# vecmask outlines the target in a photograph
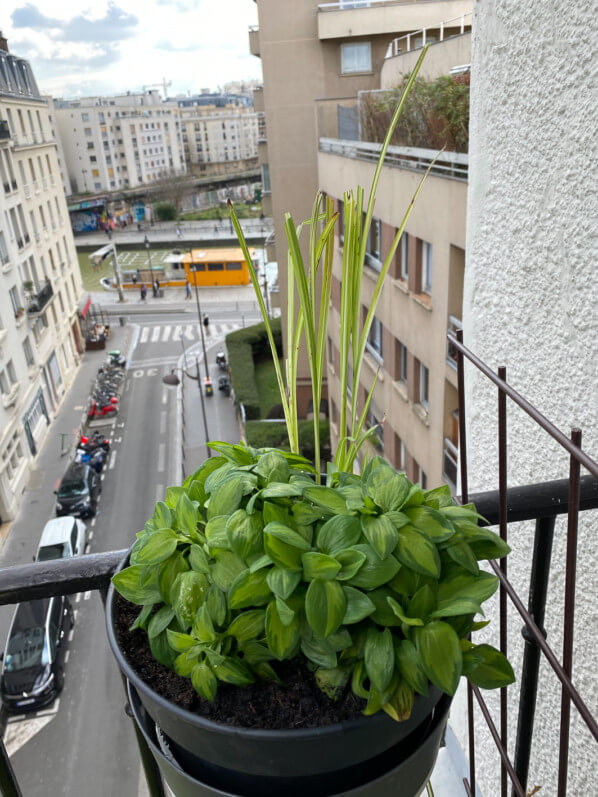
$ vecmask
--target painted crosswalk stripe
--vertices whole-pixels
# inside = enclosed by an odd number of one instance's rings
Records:
[[[182,331],[182,326],[178,325],[177,324],[174,328],[173,339],[175,340],[179,340],[181,339]]]
[[[169,324],[163,328],[164,330],[162,338],[162,342],[166,342],[169,340],[172,328]]]
[[[141,332],[140,339],[139,338],[140,343],[144,343],[147,342],[149,335],[150,331],[150,327],[144,327]]]
[[[187,339],[194,340],[193,326],[191,325],[187,325],[185,329],[185,336]]]
[[[161,331],[161,327],[157,326],[155,327],[154,327],[152,331],[151,342],[156,342],[159,340]]]

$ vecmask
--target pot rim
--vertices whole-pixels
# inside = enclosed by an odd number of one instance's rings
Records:
[[[383,724],[395,721],[382,711],[370,716],[363,715],[358,718],[313,728],[291,729],[255,729],[218,722],[205,718],[200,715],[182,708],[155,692],[138,674],[124,655],[119,645],[113,626],[112,617],[115,610],[115,587],[111,582],[107,594],[105,609],[108,641],[119,667],[129,681],[140,691],[165,710],[170,712],[186,723],[202,727],[207,731],[235,735],[243,735],[258,740],[271,741],[277,737],[299,739],[345,732],[369,723]],[[429,698],[416,694],[415,699],[428,699],[436,692],[438,693],[431,710],[435,709],[444,694],[430,683]],[[132,545],[115,572],[119,572],[127,565]]]

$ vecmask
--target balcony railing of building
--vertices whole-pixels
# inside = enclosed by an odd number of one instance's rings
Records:
[[[28,292],[27,314],[30,316],[35,316],[39,315],[44,311],[54,294],[50,281],[46,281],[40,289],[36,291],[34,290]]]
[[[457,369],[458,355],[458,351],[453,342],[453,339],[457,332],[463,328],[461,320],[451,314],[449,317],[447,344],[447,353],[446,362],[456,370]]]
[[[444,151],[440,156],[436,150],[409,147],[389,146],[385,158],[384,165],[423,173],[431,166],[430,173],[432,175],[464,181],[468,180],[468,154]],[[349,158],[367,161],[374,163],[378,161],[383,144],[376,143],[327,138],[319,138],[319,151]]]
[[[389,45],[385,57],[386,59],[424,47],[428,43],[441,42],[451,37],[458,36],[471,31],[472,23],[472,12],[443,21],[436,25],[427,27],[393,39]]]
[[[463,335],[461,329],[450,339],[457,353],[459,395],[460,503],[472,501],[490,526],[498,526],[501,539],[507,541],[509,523],[535,520],[533,555],[530,560],[529,598],[526,606],[508,577],[507,560],[488,563],[500,582],[499,613],[500,650],[507,656],[510,646],[521,645],[524,650],[516,680],[519,685],[518,719],[515,745],[508,743],[508,719],[507,688],[501,690],[499,722],[495,721],[477,686],[468,685],[469,743],[469,777],[463,780],[464,793],[470,797],[476,794],[476,735],[474,727],[474,697],[500,755],[501,797],[507,797],[510,782],[515,797],[526,797],[535,724],[536,705],[539,689],[546,693],[560,683],[561,695],[560,731],[558,738],[558,797],[566,797],[570,754],[569,734],[571,703],[593,737],[598,742],[598,723],[572,680],[572,659],[575,624],[575,587],[577,567],[577,538],[579,513],[598,509],[598,463],[581,448],[581,430],[573,429],[569,438],[506,382],[506,368],[500,366],[496,372],[463,345]],[[69,559],[23,565],[0,570],[0,605],[93,590],[99,591],[104,601],[111,576],[127,552],[121,550]],[[471,495],[468,489],[467,429],[464,384],[465,359],[497,388],[498,489]],[[569,478],[560,480],[507,488],[507,399],[524,413],[569,455]],[[548,641],[543,627],[547,608],[560,613],[560,607],[546,604],[556,517],[567,514],[564,604],[563,619],[563,648],[560,660]],[[161,797],[165,793],[159,771],[141,734],[136,733],[150,793]],[[20,795],[19,786],[4,745],[0,738],[0,783],[4,794]],[[523,637],[508,638],[507,615],[508,599],[523,621]],[[509,540],[515,550],[526,531],[521,530]],[[593,568],[593,559],[580,559],[580,565]],[[549,669],[540,671],[541,656],[547,661]],[[534,772],[535,779],[541,779],[543,772]],[[513,761],[507,752],[511,747],[514,751]],[[555,724],[551,715],[543,720]],[[582,466],[590,475],[580,475]],[[449,475],[458,476],[454,468]]]
[[[350,10],[391,5],[397,5],[416,2],[424,2],[427,0],[340,0],[337,2],[318,4],[318,12],[324,12]]]
[[[449,485],[453,494],[456,492],[458,480],[458,450],[451,440],[447,438],[444,439],[443,460],[443,478]]]
[[[267,132],[266,123],[265,112],[261,111],[257,113],[258,138],[258,142],[267,142]]]

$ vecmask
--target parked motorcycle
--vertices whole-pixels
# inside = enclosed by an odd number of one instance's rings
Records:
[[[230,396],[231,388],[230,383],[227,377],[223,376],[218,379],[218,389],[226,396]]]
[[[116,366],[124,368],[126,364],[126,358],[121,354],[120,350],[112,350],[108,352],[108,364],[112,366]]]
[[[95,431],[91,437],[83,435],[81,436],[77,445],[77,450],[82,450],[89,453],[94,451],[99,448],[104,450],[107,454],[110,448],[110,441],[106,438],[98,431]]]
[[[99,474],[102,470],[106,459],[107,453],[103,448],[99,447],[92,451],[90,451],[80,448],[76,449],[75,460],[78,463],[88,464]]]
[[[226,357],[223,351],[219,350],[216,355],[216,364],[219,366],[220,370],[226,370],[228,366],[227,365]]]
[[[206,396],[212,396],[213,394],[213,386],[212,381],[210,378],[204,377],[204,387]]]
[[[118,399],[115,397],[111,397],[107,403],[101,403],[94,399],[91,401],[87,416],[88,420],[91,420],[98,417],[104,417],[110,414],[117,414],[118,410]]]

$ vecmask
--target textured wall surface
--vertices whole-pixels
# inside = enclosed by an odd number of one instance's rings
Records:
[[[553,1],[485,0],[474,5],[467,253],[463,316],[465,343],[492,367],[507,366],[509,382],[567,434],[573,425],[583,428],[583,448],[598,459],[598,256],[595,134],[598,127],[596,107],[598,23],[593,4]],[[598,661],[598,512],[589,512],[580,523],[573,680],[595,716],[598,712],[596,668]],[[497,488],[496,421],[496,390],[470,368],[466,380],[470,490]],[[567,456],[539,428],[510,403],[509,410],[509,485],[568,476]],[[556,795],[561,688],[551,670],[543,662],[529,785],[542,784],[541,794]],[[573,707],[569,795],[596,794],[597,746]],[[565,523],[559,520],[556,532],[546,618],[547,637],[560,657],[562,644],[565,556]],[[527,599],[533,525],[510,526],[509,577],[526,603]],[[485,797],[500,794],[496,778],[499,762],[492,739],[479,721],[477,759],[481,789]],[[522,649],[520,617],[513,612],[509,618],[510,658],[520,668]],[[452,722],[466,750],[464,702],[461,695],[453,710]],[[519,686],[510,689],[512,755]],[[498,644],[497,614],[486,636]],[[497,705],[496,694],[486,693],[494,710]]]

